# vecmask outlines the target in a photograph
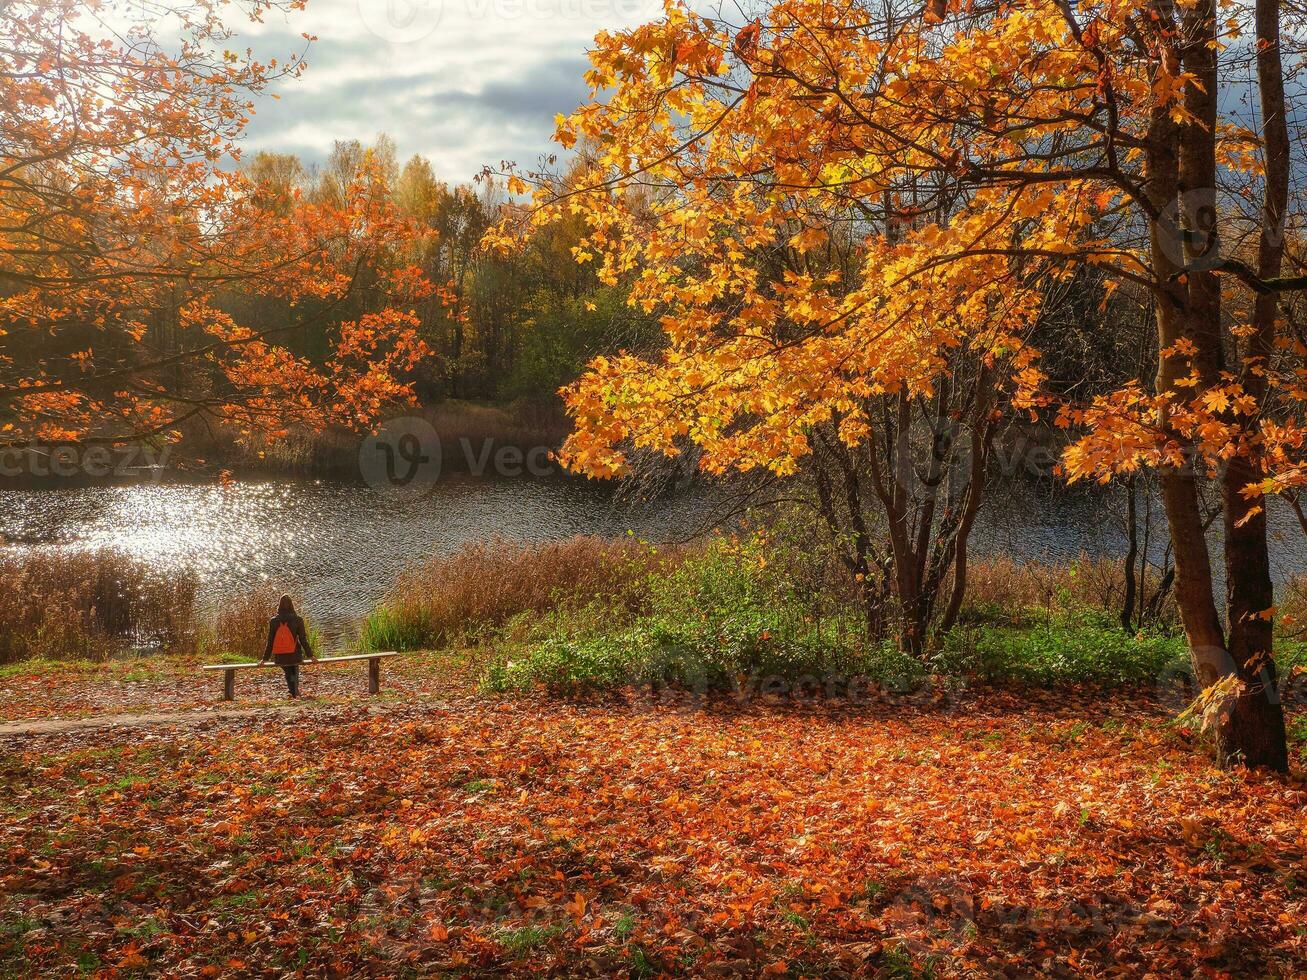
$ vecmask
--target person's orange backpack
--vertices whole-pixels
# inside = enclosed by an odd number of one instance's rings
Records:
[[[278,625],[276,632],[275,632],[271,651],[273,655],[284,655],[297,653],[298,643],[292,631],[287,623],[283,622]]]

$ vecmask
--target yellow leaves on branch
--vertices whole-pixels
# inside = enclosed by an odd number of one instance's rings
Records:
[[[945,0],[883,32],[875,4],[779,0],[760,19],[733,26],[668,0],[663,20],[600,36],[590,55],[591,102],[555,123],[563,146],[584,146],[585,171],[565,186],[538,189],[530,206],[515,210],[487,240],[505,248],[526,228],[581,217],[586,230],[573,255],[596,266],[604,283],[629,283],[632,307],[658,317],[667,343],[659,356],[604,358],[564,394],[578,425],[563,454],[570,466],[599,477],[623,471],[631,447],[675,454],[692,442],[708,472],[765,467],[780,475],[793,472],[809,451],[813,427],[833,423],[846,445],[866,442],[876,427],[867,406],[882,395],[930,396],[965,355],[985,365],[1006,408],[1033,412],[1050,404],[1037,352],[1026,340],[1041,311],[1042,287],[1089,267],[1108,275],[1104,304],[1118,281],[1150,281],[1149,257],[1101,229],[1132,206],[1126,185],[1071,155],[1049,156],[1050,146],[1099,147],[1109,89],[1121,167],[1137,175],[1150,118],[1159,110],[1188,123],[1185,96],[1197,86],[1146,0],[1085,0],[1069,23],[1066,5],[1047,0],[979,9]],[[1193,448],[1213,468],[1254,442],[1279,472],[1301,474],[1302,433],[1295,423],[1271,424],[1255,399],[1230,377],[1208,384],[1192,364],[1170,393],[1152,396],[1139,384],[1060,410],[1058,423],[1087,430],[1065,455],[1069,476],[1103,480],[1147,466],[1180,465]],[[1223,166],[1252,173],[1257,142],[1239,126],[1221,125],[1217,140]],[[1183,338],[1161,356],[1191,362],[1196,348]],[[1139,58],[1140,31],[1153,48]]]
[[[973,236],[984,221],[979,218],[944,233],[934,227],[893,246],[881,241],[866,242],[858,286],[850,291],[830,277],[790,272],[770,283],[758,283],[752,272],[733,274],[729,261],[695,272],[650,258],[647,247],[640,259],[655,272],[635,286],[636,301],[647,298],[666,311],[660,319],[670,346],[660,359],[602,358],[565,394],[578,428],[563,450],[567,465],[597,477],[623,472],[626,445],[675,455],[687,440],[701,448],[701,465],[710,472],[763,467],[787,476],[810,451],[810,427],[839,418],[839,436],[851,446],[866,440],[872,429],[864,407],[869,397],[901,390],[929,395],[955,349],[965,348],[1011,368],[1013,388],[1022,390],[1027,404],[1035,404],[1043,377],[1020,335],[1039,312],[1039,292],[1015,282],[1005,256],[982,256],[923,272],[935,248],[953,248],[958,236]],[[715,214],[698,228],[699,256],[739,237],[731,214]],[[667,223],[655,236],[687,222]],[[698,211],[691,223],[706,220]]]

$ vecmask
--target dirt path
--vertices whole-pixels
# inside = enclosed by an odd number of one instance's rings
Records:
[[[166,724],[192,726],[208,721],[214,722],[244,718],[257,715],[294,713],[313,709],[312,703],[264,705],[245,708],[190,710],[164,712],[98,715],[72,719],[25,720],[0,724],[0,738],[17,736],[55,734],[83,730],[143,727]]]

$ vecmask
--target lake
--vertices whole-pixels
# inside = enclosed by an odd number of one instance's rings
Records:
[[[347,642],[353,622],[374,607],[404,567],[469,542],[494,538],[536,542],[582,534],[618,536],[631,532],[654,542],[681,539],[712,525],[721,506],[713,494],[702,489],[652,503],[626,504],[608,487],[570,478],[444,478],[417,495],[358,484],[317,481],[240,481],[230,485],[157,483],[122,486],[0,491],[0,536],[17,548],[72,549],[112,547],[172,569],[193,569],[203,582],[206,603],[215,604],[267,581],[302,596],[304,609],[332,646]],[[990,500],[973,542],[976,555],[1006,553],[1021,559],[1069,560],[1081,554],[1121,554],[1120,500],[1098,493],[1067,493],[1029,487]],[[1273,565],[1278,580],[1307,569],[1307,543],[1287,513],[1272,511]]]

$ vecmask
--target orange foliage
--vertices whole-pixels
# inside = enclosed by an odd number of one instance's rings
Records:
[[[672,453],[692,441],[708,471],[765,467],[787,475],[808,452],[812,427],[834,420],[849,446],[864,444],[876,426],[866,402],[881,393],[930,396],[955,350],[971,348],[992,364],[1017,409],[1051,404],[1035,351],[1022,340],[1039,313],[1042,287],[1088,264],[1144,290],[1163,290],[1141,227],[1153,222],[1182,252],[1176,214],[1147,198],[1146,151],[1157,112],[1183,126],[1198,125],[1185,100],[1200,84],[1174,55],[1176,28],[1146,0],[1096,0],[1071,6],[1051,0],[977,8],[940,1],[890,18],[882,4],[787,0],[770,5],[765,18],[740,24],[671,0],[664,20],[598,37],[591,57],[592,102],[558,121],[557,142],[588,147],[589,170],[566,185],[537,174],[535,200],[489,238],[510,247],[520,221],[539,224],[581,214],[590,229],[574,257],[597,265],[605,280],[632,282],[631,302],[662,314],[668,347],[659,357],[600,357],[566,396],[579,426],[565,453],[574,468],[599,477],[622,472],[631,446]],[[1088,430],[1065,458],[1069,476],[1100,478],[1196,456],[1214,468],[1235,454],[1254,455],[1266,478],[1247,492],[1278,491],[1307,481],[1307,370],[1289,342],[1282,361],[1246,365],[1272,379],[1267,403],[1251,398],[1236,372],[1191,382],[1192,396],[1132,386],[1085,404],[1061,401],[1060,423]],[[1262,167],[1255,138],[1233,116],[1219,120],[1218,165],[1255,183]],[[1237,40],[1242,23],[1232,16],[1217,25],[1222,41]]]
[[[144,435],[175,436],[181,423],[197,418],[232,420],[244,429],[276,429],[288,423],[369,425],[387,405],[412,399],[405,374],[426,350],[416,336],[411,305],[435,292],[415,271],[388,259],[419,235],[380,191],[378,170],[367,160],[338,202],[271,201],[235,166],[255,95],[303,68],[301,59],[264,64],[223,49],[229,34],[219,16],[233,7],[257,18],[273,7],[296,8],[300,2],[192,0],[183,4],[143,4],[146,22],[177,25],[176,37],[158,37],[139,24],[121,36],[108,33],[89,7],[73,0],[9,3],[0,22],[0,429],[0,445],[22,446],[37,441],[120,441]],[[285,341],[305,325],[340,320],[333,357],[318,365],[292,352]],[[276,322],[248,322],[223,304],[223,289],[237,284],[245,296],[279,301],[288,312]],[[342,316],[361,269],[375,271],[381,306],[354,320]],[[25,337],[40,331],[50,353],[37,361],[23,354]]]

